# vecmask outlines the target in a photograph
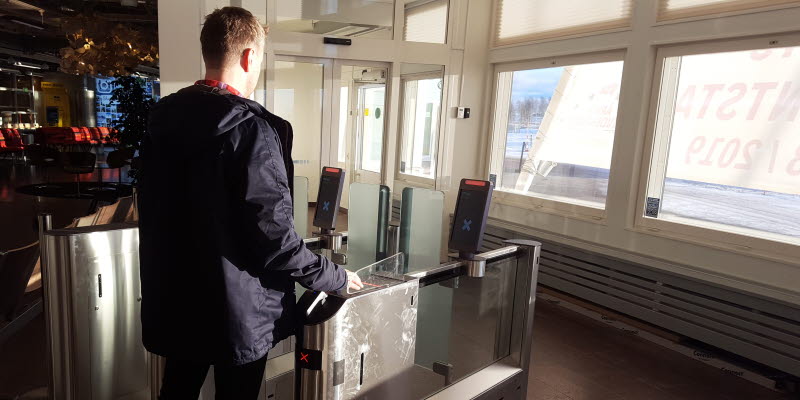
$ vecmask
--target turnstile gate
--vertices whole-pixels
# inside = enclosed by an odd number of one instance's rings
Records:
[[[505,247],[479,255],[487,261],[485,277],[469,278],[467,262],[457,260],[399,277],[393,269],[379,268],[361,277],[368,283],[362,292],[338,294],[306,292],[299,302],[299,310],[305,310],[306,319],[294,353],[276,357],[268,368],[265,394],[270,400],[363,399],[525,399],[531,350],[536,280],[540,244],[529,241],[509,241]],[[435,317],[426,329],[418,329],[418,305],[422,298],[439,290],[449,290],[453,299],[452,313],[438,321]],[[417,336],[418,332],[436,330],[437,324],[450,330],[449,343],[440,343],[450,350],[445,359],[427,362],[425,355],[415,355],[415,347],[431,338]],[[294,358],[295,393],[290,397],[288,388],[291,364],[286,357]],[[282,362],[283,370],[273,368]]]
[[[141,336],[138,243],[138,227],[130,224],[112,224],[108,225],[51,230],[42,234],[42,256],[45,311],[49,352],[51,398],[58,400],[143,400],[151,398],[149,369],[150,357],[142,344]]]

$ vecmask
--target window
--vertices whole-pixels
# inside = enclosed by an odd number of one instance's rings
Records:
[[[404,40],[416,42],[439,43],[444,44],[446,40],[446,36],[448,17],[448,0],[405,0],[405,19]]]
[[[359,101],[360,105],[359,120],[359,127],[361,130],[359,137],[359,160],[358,165],[360,169],[377,173],[381,173],[381,168],[384,124],[385,96],[385,84],[367,84],[359,86]]]
[[[601,209],[605,209],[610,163],[616,124],[620,85],[623,67],[623,61],[604,62],[500,72],[498,76],[491,170],[490,178],[495,180],[497,190]]]
[[[800,243],[800,111],[800,46],[700,54],[668,56],[663,53],[660,57],[663,63],[649,180],[644,208],[645,221],[667,221],[768,239]]]
[[[497,4],[495,28],[495,45],[500,46],[542,39],[547,39],[612,29],[629,27],[633,4],[633,0],[572,0],[568,1],[558,0],[498,0]]]
[[[440,116],[443,80],[440,72],[414,75],[403,78],[403,114],[401,144],[401,154],[399,172],[403,174],[415,176],[423,178],[434,179],[436,170],[435,164]]]
[[[660,0],[658,12],[658,21],[716,14],[739,11],[757,8],[774,6],[795,3],[800,4],[797,0]]]

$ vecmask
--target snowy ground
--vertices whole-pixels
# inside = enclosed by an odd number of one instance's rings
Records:
[[[668,179],[662,196],[660,218],[665,219],[688,219],[711,222],[800,238],[800,196],[761,191],[682,180]],[[528,192],[563,197],[596,203],[601,206],[605,203],[607,193],[608,171],[594,168],[561,164],[557,166],[546,179],[538,176]],[[504,187],[514,187],[518,173],[510,172],[503,175]]]

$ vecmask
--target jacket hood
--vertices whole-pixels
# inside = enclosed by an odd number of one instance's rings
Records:
[[[259,103],[233,95],[224,95],[206,86],[194,85],[162,98],[151,110],[149,117],[149,134],[154,141],[169,140],[165,137],[181,140],[189,139],[198,140],[207,139],[227,132],[251,118],[265,114],[266,110]]]

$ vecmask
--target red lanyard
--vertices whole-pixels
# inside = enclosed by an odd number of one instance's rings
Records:
[[[222,90],[226,90],[232,94],[238,96],[242,96],[241,92],[229,85],[223,82],[215,80],[199,80],[194,83],[197,85],[204,85],[218,88]]]

